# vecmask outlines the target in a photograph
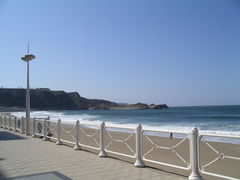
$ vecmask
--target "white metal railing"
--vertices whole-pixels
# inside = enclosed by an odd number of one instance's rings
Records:
[[[17,118],[17,129],[16,127],[17,131],[17,132],[21,132],[23,135],[25,132],[25,118],[23,117],[19,117],[21,118]]]
[[[175,132],[164,131],[148,130],[143,130],[143,135],[151,145],[152,147],[147,152],[143,154],[143,159],[144,161],[158,164],[171,167],[185,170],[189,170],[191,168],[190,164],[191,163],[187,160],[179,153],[177,148],[185,142],[189,140],[189,137],[187,133]],[[150,159],[147,158],[148,155],[155,150],[159,150],[157,149],[162,149],[172,153],[174,155],[183,163],[184,163],[185,166],[182,166],[174,164],[163,162],[158,161]],[[146,134],[146,132],[150,132],[165,133],[170,134],[169,137],[171,140],[173,134],[179,134],[184,135],[184,138],[180,139],[180,141],[170,146],[164,146],[160,145],[153,140],[151,136]]]
[[[0,115],[0,127],[3,128],[3,117],[4,116]]]
[[[224,135],[206,134],[201,134],[198,138],[198,145],[199,143],[198,152],[198,157],[200,160],[201,156],[201,144],[204,143],[216,156],[217,157],[212,160],[208,160],[210,161],[203,165],[202,165],[199,160],[199,171],[203,174],[204,174],[220,178],[230,180],[239,180],[240,178],[232,177],[207,171],[206,169],[210,166],[219,161],[226,159],[240,160],[240,157],[236,157],[229,155],[226,154],[217,148],[207,140],[207,138],[212,137],[218,138],[239,139],[240,141],[240,137],[238,136],[228,136]]]
[[[46,125],[46,137],[48,140],[52,139],[57,140],[57,136],[56,138],[58,126],[57,121],[53,121],[52,119],[51,122],[49,116],[48,118],[44,120],[44,121]]]
[[[9,115],[7,120],[8,122],[8,128],[11,132],[12,128],[12,117],[13,116]]]
[[[75,144],[75,138],[74,133],[75,127],[72,125],[67,125],[66,127],[62,126],[62,122],[61,120],[57,121],[59,122],[59,131],[58,131],[60,138],[61,142],[67,142],[65,143]],[[64,139],[64,135],[66,136],[70,136],[70,137],[69,141],[68,139]]]
[[[59,119],[57,122],[49,119],[49,118],[36,118],[32,119],[32,129],[33,137],[40,136],[46,141],[52,139],[56,140],[56,144],[60,145],[64,143],[68,143],[73,144],[75,150],[79,150],[83,147],[99,151],[99,157],[105,157],[110,156],[110,153],[130,158],[135,159],[134,165],[137,167],[143,167],[145,162],[153,163],[183,170],[190,171],[189,180],[202,180],[201,174],[207,175],[230,180],[239,180],[240,177],[232,177],[212,172],[209,172],[205,169],[213,165],[214,163],[223,159],[227,159],[240,160],[240,157],[236,157],[225,154],[208,142],[208,137],[229,138],[240,139],[240,136],[229,136],[204,134],[198,135],[198,128],[193,128],[191,132],[187,133],[170,131],[159,131],[146,129],[142,129],[141,123],[135,128],[126,128],[107,126],[106,127],[104,121],[99,125],[101,126],[89,124],[83,124],[78,121],[74,124],[70,124]],[[18,132],[25,133],[24,117],[19,118],[7,115],[0,115],[0,127]],[[151,154],[155,150],[165,150],[167,151],[177,158],[182,165],[150,158]],[[216,158],[204,164],[200,164],[201,156],[200,147],[203,143],[218,156]],[[166,133],[170,135],[167,140],[171,141],[170,145],[166,145],[157,141],[158,136],[154,137],[151,133]],[[111,147],[114,143],[118,143],[125,147],[130,153],[115,151]],[[187,153],[187,157],[181,153],[177,148],[183,145]],[[83,141],[87,138],[89,138],[95,143],[90,145]],[[119,138],[116,132],[119,131],[126,130],[120,134],[125,134]],[[177,141],[172,141],[172,135],[177,135]],[[144,144],[144,138],[151,147],[147,149],[146,142]],[[131,146],[134,144],[135,148]],[[161,156],[160,152],[158,156]],[[109,142],[106,141],[108,138]]]
[[[33,131],[33,135],[31,136],[36,137],[41,136],[41,138],[44,134],[43,130],[44,132],[43,126],[44,128],[44,123],[45,119],[43,118],[34,118],[33,121],[33,129],[32,127]]]
[[[24,120],[23,116],[22,118],[17,118],[16,116],[8,115],[0,115],[0,127],[6,129],[11,130],[9,131],[14,130],[16,132],[23,132],[24,130]]]
[[[108,135],[110,139],[110,141],[105,147],[105,152],[111,153],[114,154],[131,158],[135,158],[136,154],[135,150],[130,146],[129,141],[134,137],[135,133],[133,128],[118,128],[110,126],[108,126],[104,128],[105,133],[104,134]],[[114,144],[112,143],[116,143],[115,142],[123,144],[128,150],[130,153],[130,155],[125,153],[113,151],[114,150],[110,150],[110,146]],[[128,134],[127,133],[127,137],[122,139],[121,138],[117,138],[110,129],[114,129],[129,130],[132,132]]]
[[[97,134],[101,133],[100,132],[100,127],[95,125],[88,124],[84,124],[78,123],[78,125],[76,124],[77,129],[76,130],[76,135],[78,138],[78,142],[76,139],[75,143],[76,141],[75,147],[78,147],[78,143],[79,145],[79,147],[83,147],[90,148],[90,149],[99,150],[100,144],[98,140],[97,139]],[[89,138],[92,139],[95,145],[89,145],[83,142],[85,138]],[[87,129],[91,131],[89,132],[87,132]]]

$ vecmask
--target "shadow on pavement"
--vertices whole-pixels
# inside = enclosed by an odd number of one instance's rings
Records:
[[[0,178],[1,180],[5,178],[6,177],[4,173],[3,173],[1,169],[0,170]]]
[[[16,140],[27,139],[21,136],[16,135],[9,132],[0,132],[0,141]]]
[[[72,180],[72,179],[56,171],[51,171],[53,172],[48,172],[36,174],[29,175],[23,176],[14,177],[8,178],[4,178],[0,180],[44,180],[42,179],[49,180]]]

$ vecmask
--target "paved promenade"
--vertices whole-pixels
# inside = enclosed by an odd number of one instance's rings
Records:
[[[71,148],[66,146],[58,146],[51,142],[45,142],[38,138],[33,138],[17,133],[10,132],[1,128],[0,129],[0,179],[30,180],[31,179],[38,180],[42,179],[49,180],[73,179],[80,180],[98,180],[137,179],[176,180],[183,180],[188,178],[176,175],[156,169],[148,168],[135,168],[133,164],[111,158],[99,158],[98,155],[84,151],[75,151]]]

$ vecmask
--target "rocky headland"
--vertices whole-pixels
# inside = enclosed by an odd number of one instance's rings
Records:
[[[34,110],[109,110],[132,109],[159,109],[168,108],[167,104],[156,105],[152,104],[150,105],[141,103],[133,104],[120,104],[113,102],[104,100],[96,99],[89,99],[82,97],[76,92],[72,92],[68,93],[64,91],[54,91],[47,88],[39,88],[30,90],[31,102],[31,109]],[[0,111],[6,111],[8,110],[12,111],[25,110],[25,105],[26,89],[20,88],[0,88]]]

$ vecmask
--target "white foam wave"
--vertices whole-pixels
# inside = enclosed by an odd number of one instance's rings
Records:
[[[59,119],[61,119],[62,123],[69,124],[75,124],[78,119],[82,124],[98,125],[103,121],[95,120],[100,116],[85,114],[78,114],[74,115],[74,114],[69,115],[64,113],[63,111],[32,111],[30,114],[31,117],[44,118],[50,117],[50,120],[55,121],[56,121]],[[12,112],[11,114],[15,116],[22,117],[20,116],[25,116],[25,112]]]
[[[77,120],[79,120],[81,124],[85,124],[95,126],[99,126],[102,121],[104,117],[98,116],[100,115],[80,114],[68,114],[63,112],[65,111],[34,111],[32,112],[31,113],[31,117],[35,117],[46,118],[49,116],[51,120],[55,121],[61,118],[62,122],[62,123],[69,124],[75,124]],[[142,124],[142,126],[144,130],[153,131],[160,131],[173,132],[186,133],[190,133],[193,126],[200,127],[199,129],[199,133],[202,134],[210,134],[229,135],[240,136],[240,131],[233,131],[224,129],[216,130],[209,130],[201,129],[201,123],[197,123],[195,124],[189,125],[177,123],[178,124],[167,124],[159,126],[150,125],[146,124]],[[126,132],[130,132],[129,128],[134,129],[136,128],[138,124],[134,123],[128,123],[124,124],[119,122],[105,121],[105,123],[106,127],[110,127],[111,131]],[[25,112],[13,112],[12,115],[19,116],[25,116]],[[150,132],[151,135],[156,135],[156,133],[152,133]]]

